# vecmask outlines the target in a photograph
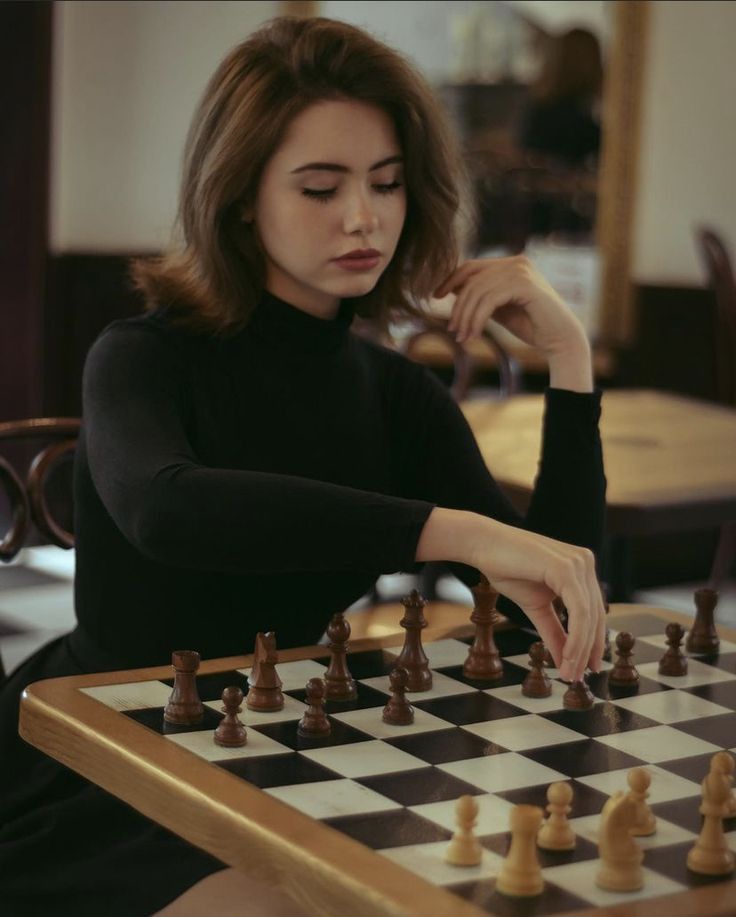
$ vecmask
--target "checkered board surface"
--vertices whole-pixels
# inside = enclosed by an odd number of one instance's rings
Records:
[[[718,657],[691,657],[687,677],[659,677],[656,666],[666,647],[663,634],[665,622],[651,615],[617,616],[616,626],[637,636],[634,660],[641,677],[637,690],[608,686],[608,666],[588,681],[597,702],[589,712],[566,711],[561,704],[565,686],[552,668],[553,692],[548,699],[530,699],[520,694],[534,634],[519,630],[496,633],[496,641],[504,659],[504,679],[491,685],[466,679],[461,672],[470,641],[448,639],[424,645],[434,675],[431,691],[408,695],[416,711],[413,726],[388,726],[380,716],[389,693],[388,676],[401,647],[348,654],[349,667],[359,686],[356,702],[327,704],[333,731],[327,740],[304,740],[297,737],[297,723],[304,709],[306,680],[324,673],[329,657],[279,664],[286,699],[283,711],[255,714],[243,706],[241,716],[249,735],[244,748],[224,749],[213,743],[213,732],[222,717],[221,693],[226,686],[238,684],[246,694],[248,668],[201,676],[196,680],[207,714],[198,727],[163,727],[163,709],[174,681],[154,681],[79,689],[164,737],[262,789],[266,793],[358,841],[428,881],[442,886],[486,911],[499,914],[546,914],[658,898],[716,881],[734,882],[733,877],[709,878],[688,872],[685,859],[700,830],[700,785],[716,750],[736,751],[736,643],[722,642]],[[574,793],[570,822],[578,837],[572,852],[539,852],[546,887],[530,912],[528,901],[515,901],[494,890],[495,879],[509,843],[508,824],[511,807],[522,802],[545,807],[547,787],[554,781],[569,781]],[[597,857],[596,835],[600,812],[608,796],[627,787],[627,771],[642,765],[651,775],[649,804],[657,819],[657,834],[637,840],[644,849],[645,888],[633,893],[611,893],[596,887]],[[446,864],[442,856],[455,828],[455,803],[462,794],[472,794],[480,805],[476,831],[484,849],[481,865],[463,869]],[[736,852],[736,818],[725,821],[729,846]]]

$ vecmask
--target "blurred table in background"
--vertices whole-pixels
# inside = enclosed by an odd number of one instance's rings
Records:
[[[601,425],[607,485],[607,530],[609,537],[609,594],[611,601],[627,601],[633,587],[630,581],[630,540],[633,536],[704,529],[736,518],[736,410],[662,391],[623,389],[604,392]],[[481,400],[464,402],[461,407],[474,433],[488,467],[520,510],[524,511],[530,499],[540,454],[544,395],[518,395],[503,401]]]

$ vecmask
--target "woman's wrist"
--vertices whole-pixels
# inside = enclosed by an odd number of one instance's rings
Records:
[[[560,350],[548,355],[550,387],[583,393],[593,392],[594,385],[591,349],[587,338],[583,337]]]
[[[426,521],[418,542],[415,558],[417,562],[441,561],[462,563],[471,566],[476,566],[478,545],[485,542],[494,527],[502,524],[474,512],[435,507]]]

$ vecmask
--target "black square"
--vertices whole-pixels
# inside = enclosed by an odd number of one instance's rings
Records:
[[[592,694],[602,700],[610,700],[614,702],[618,699],[658,692],[672,689],[668,686],[655,680],[640,676],[638,684],[630,686],[616,686],[609,683],[609,670],[599,673],[590,673],[585,677]]]
[[[539,714],[544,718],[589,737],[593,737],[612,734],[661,725],[660,723],[611,703],[596,703],[590,710],[584,711],[557,710]]]
[[[418,758],[431,764],[438,764],[502,753],[502,749],[487,740],[458,728],[411,735],[387,740],[387,743]]]
[[[202,701],[221,701],[223,691],[228,687],[235,686],[241,688],[245,697],[249,688],[247,678],[244,674],[235,670],[214,673],[203,675],[198,675],[196,679],[198,692]]]
[[[574,780],[569,780],[573,793],[569,818],[576,818],[591,815],[598,815],[609,798],[607,794]],[[544,784],[528,787],[523,787],[511,790],[497,792],[494,794],[514,804],[525,804],[534,805],[545,810],[548,804],[547,795],[548,785]]]
[[[710,656],[697,656],[698,660],[729,673],[736,674],[736,653],[731,652],[727,653]]]
[[[361,683],[357,683],[357,698],[348,701],[326,700],[324,708],[328,714],[347,712],[353,710],[385,706],[389,695]],[[302,689],[292,690],[284,693],[306,704],[306,690]]]
[[[733,880],[733,874],[717,876],[710,876],[692,872],[687,866],[687,856],[695,841],[681,843],[660,848],[656,847],[646,850],[644,865],[653,870],[691,888],[695,888],[720,882]]]
[[[481,881],[471,882],[450,886],[448,889],[477,907],[499,917],[542,917],[548,915],[570,912],[590,907],[589,902],[575,896],[551,882],[545,881],[544,891],[538,896],[527,898],[518,898],[508,897],[496,891],[494,878]]]
[[[543,748],[528,749],[523,752],[524,757],[534,760],[570,777],[578,777],[607,772],[615,770],[642,766],[646,763],[635,757],[600,743],[593,738],[575,742],[563,743]]]
[[[204,707],[204,715],[201,723],[182,725],[172,724],[164,721],[164,707],[154,707],[135,710],[125,710],[121,712],[128,717],[162,735],[188,733],[211,730],[215,730],[224,716],[208,707]]]
[[[388,675],[396,664],[396,657],[384,650],[380,649],[347,654],[347,667],[354,679],[366,679]]]
[[[415,706],[431,714],[456,725],[464,725],[523,715],[527,712],[491,695],[479,692],[465,694],[422,701],[412,701]]]
[[[251,758],[237,758],[214,762],[220,767],[233,773],[261,789],[330,780],[342,780],[342,776],[296,753],[281,755],[267,755]]]
[[[452,833],[408,810],[402,809],[393,811],[355,816],[346,816],[323,820],[323,822],[373,849],[378,849],[435,842],[452,838]]]
[[[736,711],[736,680],[703,685],[685,689],[689,693],[730,709]]]
[[[711,760],[715,752],[682,758],[678,758],[663,762],[658,762],[657,766],[684,778],[692,781],[696,785],[693,789],[693,794],[700,794],[700,789],[701,783],[704,778],[709,772]]]
[[[378,775],[357,779],[357,782],[405,806],[410,806],[456,799],[464,795],[480,795],[481,790],[453,776],[433,767],[391,774]]]
[[[323,737],[302,737],[298,735],[298,726],[299,720],[291,720],[249,727],[294,750],[305,750],[323,747],[332,747],[353,744],[358,742],[371,741],[373,737],[329,716],[331,727],[330,735]]]
[[[503,674],[501,678],[492,682],[468,678],[463,673],[462,665],[437,669],[438,672],[463,683],[480,689],[497,688],[513,685],[521,685],[528,673],[527,669],[503,660]]]
[[[671,727],[703,740],[719,746],[724,749],[731,747],[736,743],[736,713],[725,713],[720,715],[709,716],[687,721],[672,723]]]
[[[498,649],[502,656],[513,656],[528,653],[530,646],[534,643],[540,640],[539,635],[532,631],[513,627],[507,630],[501,629],[494,630],[494,641]]]
[[[665,653],[665,647],[660,647],[637,639],[634,644],[631,657],[630,662],[636,667],[645,663],[659,662]],[[611,640],[612,655],[611,662],[615,664],[617,657],[617,650],[615,640]]]

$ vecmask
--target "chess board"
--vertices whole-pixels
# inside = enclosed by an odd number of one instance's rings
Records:
[[[703,877],[687,871],[685,856],[700,832],[700,785],[716,750],[736,751],[736,634],[722,640],[718,657],[691,656],[686,677],[658,676],[658,661],[665,650],[664,627],[668,620],[688,621],[677,614],[620,606],[611,617],[611,635],[626,629],[637,637],[633,660],[641,676],[638,689],[609,686],[606,671],[588,678],[596,703],[590,711],[566,711],[561,703],[565,687],[552,668],[553,695],[542,699],[524,698],[520,687],[528,669],[528,648],[537,636],[519,628],[496,631],[496,642],[503,656],[504,678],[494,683],[471,681],[461,671],[473,636],[424,642],[434,679],[431,691],[407,695],[416,711],[412,726],[389,726],[380,717],[390,691],[387,677],[402,646],[396,638],[356,643],[348,653],[348,665],[359,686],[355,702],[327,702],[332,729],[328,739],[303,739],[296,735],[308,678],[323,675],[330,658],[325,647],[284,653],[278,668],[286,698],[281,712],[240,714],[249,734],[246,747],[227,749],[214,744],[213,733],[223,714],[221,696],[224,687],[237,684],[247,693],[248,659],[212,660],[202,665],[196,682],[207,713],[197,727],[164,726],[163,709],[174,681],[164,669],[56,680],[32,686],[24,702],[20,726],[32,742],[231,864],[260,869],[259,874],[294,878],[302,900],[320,914],[408,914],[436,915],[614,913],[624,904],[628,913],[735,913],[736,879]],[[510,899],[495,890],[495,879],[509,843],[508,818],[515,803],[545,806],[547,787],[554,781],[568,781],[574,791],[570,822],[578,837],[575,851],[538,851],[546,887],[535,899]],[[607,797],[627,787],[628,771],[644,766],[651,777],[649,804],[657,819],[657,834],[636,840],[644,849],[645,888],[633,893],[612,893],[596,887],[598,819]],[[484,849],[480,866],[459,868],[442,859],[455,826],[455,802],[463,794],[472,794],[480,807],[475,831]],[[725,823],[729,845],[736,852],[736,818]],[[63,716],[48,715],[52,696]],[[68,740],[69,726],[81,745]]]

